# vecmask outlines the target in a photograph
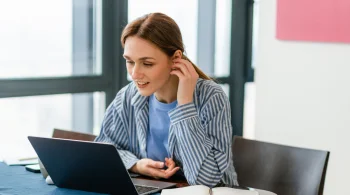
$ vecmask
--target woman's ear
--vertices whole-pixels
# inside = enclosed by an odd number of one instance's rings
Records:
[[[183,58],[182,57],[182,51],[180,50],[176,50],[173,55],[172,58],[172,60],[179,59]]]

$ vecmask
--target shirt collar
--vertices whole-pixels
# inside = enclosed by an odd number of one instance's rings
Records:
[[[148,101],[148,98],[150,97],[146,96],[142,96],[137,90],[137,93],[132,97],[131,101],[131,105],[138,108],[143,108],[141,107],[145,106]]]

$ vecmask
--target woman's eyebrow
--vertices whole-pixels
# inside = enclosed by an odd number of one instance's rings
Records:
[[[155,58],[151,57],[143,57],[141,58],[138,59],[141,60],[151,59],[155,60]]]
[[[137,60],[142,60],[151,59],[155,60],[155,58],[151,57],[142,57]],[[129,56],[125,55],[123,55],[123,57],[129,60],[131,60],[131,58]]]

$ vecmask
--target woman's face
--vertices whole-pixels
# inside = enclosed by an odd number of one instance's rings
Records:
[[[131,77],[137,87],[140,94],[144,96],[149,96],[159,90],[169,82],[171,67],[172,62],[170,58],[155,45],[148,41],[144,39],[140,38],[136,36],[131,36],[126,39],[124,49],[124,54],[123,56],[126,60],[127,69],[128,73]]]

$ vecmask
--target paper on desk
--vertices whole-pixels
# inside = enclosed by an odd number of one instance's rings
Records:
[[[0,158],[2,158],[3,162],[9,165],[25,165],[36,164],[38,163],[37,159],[37,155],[35,151],[26,137],[25,138],[24,140],[20,139],[16,140],[16,142],[12,143],[4,143],[5,148],[0,148]],[[3,142],[0,143],[3,144]],[[32,159],[35,158],[34,160]]]
[[[30,158],[25,160],[21,160],[17,158],[6,158],[8,159],[4,159],[4,163],[8,165],[8,166],[12,166],[27,165],[38,164],[38,158]]]

